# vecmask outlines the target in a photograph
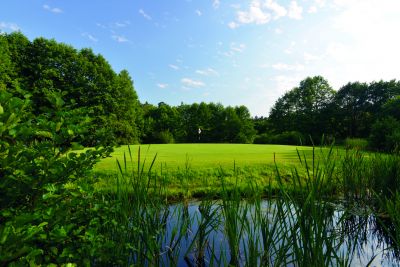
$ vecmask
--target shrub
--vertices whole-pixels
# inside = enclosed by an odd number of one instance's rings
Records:
[[[368,147],[368,142],[366,139],[358,138],[346,138],[344,142],[344,144],[345,148],[350,149],[364,150],[365,149]]]
[[[253,143],[256,144],[266,144],[270,143],[271,139],[271,135],[267,133],[262,133],[264,134],[257,135],[255,138]]]
[[[372,126],[371,132],[369,138],[369,143],[371,148],[380,151],[393,152],[400,144],[400,122],[390,116],[376,121]]]
[[[165,131],[158,132],[154,134],[153,142],[155,143],[164,144],[174,143],[174,139],[173,135],[169,130],[165,130]]]
[[[101,253],[113,246],[111,239],[103,234],[103,227],[112,223],[111,210],[100,197],[96,197],[91,186],[83,180],[96,162],[102,157],[109,155],[111,148],[98,148],[80,153],[68,153],[76,140],[87,130],[84,113],[80,109],[65,111],[62,106],[62,102],[54,99],[52,113],[43,113],[35,116],[31,112],[31,103],[29,99],[20,99],[3,90],[0,90],[0,238],[0,265],[40,265],[44,263],[62,264],[67,263],[77,263],[88,266],[94,257],[101,263],[104,254],[104,262],[108,262],[110,253]]]

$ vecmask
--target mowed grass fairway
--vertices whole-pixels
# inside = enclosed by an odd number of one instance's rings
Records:
[[[302,147],[279,145],[234,144],[153,144],[151,145],[133,145],[129,146],[132,157],[132,163],[137,162],[139,146],[141,153],[141,162],[146,161],[145,167],[150,165],[156,154],[157,156],[155,164],[153,168],[156,170],[162,165],[170,170],[181,168],[188,166],[192,169],[198,170],[202,169],[217,168],[221,167],[225,169],[233,168],[234,164],[239,167],[257,167],[274,164],[274,153],[277,164],[291,165],[299,162],[296,148],[301,154],[305,153],[308,157],[312,152],[312,147]],[[96,165],[95,170],[100,171],[117,171],[117,160],[123,165],[125,155],[129,165],[131,165],[128,146],[116,147],[111,157],[104,159]]]

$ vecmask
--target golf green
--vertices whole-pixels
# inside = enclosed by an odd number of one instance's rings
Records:
[[[110,157],[104,159],[96,165],[95,169],[98,170],[112,171],[117,169],[116,160],[123,164],[125,154],[128,164],[136,164],[138,159],[138,152],[140,147],[140,157],[142,164],[145,159],[147,167],[151,163],[155,155],[158,154],[155,163],[155,167],[162,165],[172,168],[183,168],[188,164],[192,168],[199,169],[221,167],[227,168],[232,167],[234,163],[238,166],[253,166],[267,164],[273,164],[275,156],[276,162],[280,164],[293,164],[298,163],[298,157],[296,149],[307,154],[311,153],[313,147],[301,147],[281,145],[232,144],[153,144],[151,145],[137,145],[125,146],[117,147]],[[132,156],[132,163],[129,154],[129,148]]]

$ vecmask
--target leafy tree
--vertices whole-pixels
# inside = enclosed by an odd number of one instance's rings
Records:
[[[135,143],[139,141],[139,129],[142,119],[141,111],[137,97],[132,81],[127,72],[123,71],[117,75],[105,59],[100,55],[94,54],[92,50],[88,49],[77,50],[70,46],[43,38],[38,38],[31,42],[19,32],[0,36],[2,41],[7,40],[10,60],[13,65],[7,68],[13,72],[7,75],[12,82],[6,81],[8,91],[22,98],[27,94],[31,95],[33,112],[36,116],[53,108],[50,100],[54,94],[60,95],[66,109],[85,108],[91,123],[90,130],[80,142],[88,147],[106,143]],[[7,46],[2,46],[6,52]]]
[[[334,113],[336,131],[341,138],[349,137],[360,137],[365,138],[369,136],[371,127],[374,123],[382,114],[381,114],[384,104],[391,99],[400,94],[400,83],[394,80],[387,82],[381,81],[368,84],[359,82],[349,83],[339,89],[334,101],[335,110]]]
[[[111,117],[112,128],[118,144],[130,144],[137,143],[140,139],[140,127],[143,123],[143,116],[138,97],[134,89],[132,80],[127,71],[123,70],[117,76],[112,94],[114,103]]]
[[[400,121],[400,95],[397,95],[397,96],[391,99],[390,99],[383,105],[382,110],[382,116],[391,116]]]
[[[299,87],[294,88],[280,97],[271,109],[269,118],[272,125],[276,132],[281,133],[285,131],[298,131],[304,134],[313,136],[314,140],[318,140],[321,136],[323,134],[330,129],[329,120],[324,114],[332,103],[335,92],[324,78],[320,76],[316,76],[314,77],[309,77],[302,81],[300,83]]]

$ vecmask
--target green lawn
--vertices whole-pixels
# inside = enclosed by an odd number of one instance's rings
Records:
[[[157,157],[151,172],[156,173],[155,178],[158,184],[162,183],[170,197],[175,198],[210,195],[220,192],[222,175],[228,186],[233,187],[236,183],[242,193],[249,189],[250,183],[255,183],[262,189],[270,185],[274,188],[278,187],[274,162],[274,155],[281,177],[285,177],[285,181],[290,181],[294,166],[298,170],[301,176],[306,174],[304,166],[300,166],[297,149],[301,156],[305,154],[310,165],[312,160],[312,147],[277,145],[233,144],[153,144],[151,145],[133,145],[129,147],[132,155],[132,160],[130,159],[128,146],[123,146],[116,148],[111,157],[101,160],[95,167],[96,177],[100,178],[96,184],[97,189],[105,191],[116,191],[117,185],[116,175],[118,172],[117,159],[120,163],[125,174],[124,154],[126,158],[128,175],[123,177],[131,177],[130,170],[136,173],[139,147],[141,164],[145,161],[144,169],[146,173],[156,153]],[[317,159],[321,155],[319,147],[315,154]],[[326,149],[322,149],[325,155]]]
[[[267,164],[273,164],[274,160],[274,152],[277,163],[282,164],[294,164],[298,163],[298,158],[296,148],[302,153],[310,154],[312,151],[312,147],[302,147],[279,145],[232,144],[154,144],[150,145],[140,145],[141,153],[141,161],[145,160],[148,167],[157,152],[157,157],[155,165],[156,170],[161,164],[169,169],[185,168],[186,163],[189,163],[190,167],[197,170],[222,167],[225,168],[232,168],[234,164],[241,167],[260,166]],[[122,164],[124,161],[124,152],[126,156],[129,163],[130,162],[128,149],[128,145],[116,148],[111,157],[104,159],[96,165],[95,171],[110,171],[117,170],[116,160],[118,159]],[[130,146],[133,162],[137,162],[139,145]]]

